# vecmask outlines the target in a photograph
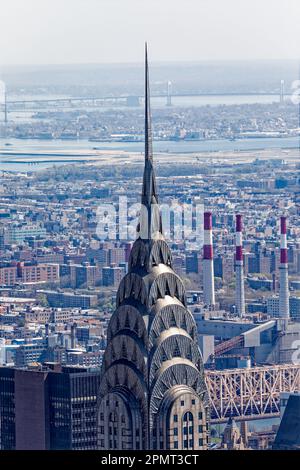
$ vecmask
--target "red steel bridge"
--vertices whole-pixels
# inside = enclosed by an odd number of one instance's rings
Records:
[[[281,365],[269,365],[244,369],[206,370],[206,382],[208,389],[211,406],[211,415],[212,423],[219,423],[226,422],[231,415],[237,420],[250,420],[264,418],[278,417],[280,413],[280,392],[300,392],[300,365],[288,364]]]

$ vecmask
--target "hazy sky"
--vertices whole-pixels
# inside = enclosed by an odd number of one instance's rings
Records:
[[[143,55],[143,44],[146,39],[149,43],[151,61],[169,61],[186,60],[197,61],[209,59],[287,59],[300,58],[300,0],[0,0],[0,64],[53,64],[76,63],[131,62],[141,62]]]

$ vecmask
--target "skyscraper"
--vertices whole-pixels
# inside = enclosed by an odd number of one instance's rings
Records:
[[[89,450],[96,449],[97,443],[97,421],[96,417],[97,399],[97,392],[100,380],[99,372],[90,370],[84,367],[62,366],[58,363],[44,363],[42,367],[37,367],[30,370],[5,367],[0,367],[0,450]]]
[[[116,309],[110,321],[107,336],[107,346],[103,360],[99,397],[98,424],[98,448],[103,449],[206,449],[209,438],[209,403],[204,377],[203,363],[197,340],[197,328],[193,317],[186,306],[185,290],[182,281],[172,268],[172,258],[170,250],[163,236],[161,217],[159,211],[156,183],[153,160],[147,46],[145,52],[145,157],[140,221],[137,230],[137,238],[131,250],[128,266],[128,274],[122,279],[117,294]]]

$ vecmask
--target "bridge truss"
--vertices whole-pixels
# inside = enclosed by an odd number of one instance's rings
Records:
[[[211,405],[211,414],[212,422],[226,422],[230,416],[234,417],[239,420],[246,420],[279,416],[280,410],[280,392],[300,392],[300,366],[292,364],[282,364],[284,365],[265,366],[246,369],[209,370],[205,371],[207,384]]]

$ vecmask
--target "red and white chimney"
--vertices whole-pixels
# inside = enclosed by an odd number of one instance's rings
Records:
[[[281,235],[280,242],[280,262],[279,271],[280,275],[279,282],[280,280],[279,299],[279,317],[284,319],[288,319],[290,315],[289,312],[289,294],[288,271],[288,265],[287,242],[287,219],[284,215],[280,219],[280,231]]]
[[[243,317],[245,314],[245,304],[244,281],[244,273],[243,258],[243,254],[242,243],[243,245],[242,234],[243,226],[242,215],[238,214],[236,216],[236,248],[235,261],[236,283],[236,308],[238,316]]]
[[[213,257],[212,227],[212,212],[204,212],[204,235],[203,258],[203,295],[204,303],[209,306],[214,306],[215,304],[214,274]]]

